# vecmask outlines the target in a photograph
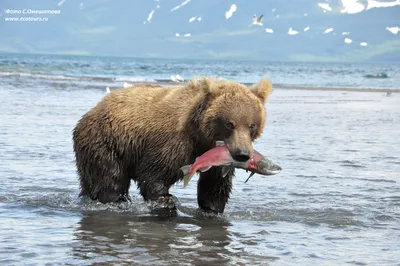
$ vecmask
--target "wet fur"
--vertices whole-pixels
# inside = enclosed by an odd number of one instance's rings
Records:
[[[138,85],[134,87],[112,91],[80,119],[73,132],[74,149],[81,190],[80,194],[105,203],[127,199],[131,180],[136,182],[141,194],[145,200],[156,200],[163,196],[169,196],[169,188],[184,177],[179,167],[192,163],[199,156],[215,146],[215,141],[227,137],[232,148],[242,145],[251,146],[251,142],[262,134],[266,117],[263,105],[271,91],[271,84],[263,79],[252,90],[238,83],[229,81],[216,81],[206,78],[192,80],[185,86],[168,88],[152,85]],[[201,209],[215,213],[222,213],[228,200],[232,187],[233,170],[225,178],[221,178],[221,167],[214,167],[200,175],[198,186],[198,203]],[[220,125],[225,119],[231,119],[237,123],[236,132],[228,132]],[[247,132],[247,124],[256,121],[258,127],[252,131]]]

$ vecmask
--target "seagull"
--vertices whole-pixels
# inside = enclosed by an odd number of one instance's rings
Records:
[[[151,23],[151,20],[155,11],[153,9],[149,14],[147,19],[148,23]]]
[[[256,25],[261,26],[263,25],[262,21],[263,17],[263,15],[260,15],[258,18],[255,13],[253,16],[253,21],[252,25]]]
[[[362,42],[361,41],[360,46],[364,46],[364,47],[368,45],[366,42]]]
[[[352,43],[352,40],[348,38],[345,38],[344,41],[347,45],[348,44]]]
[[[400,28],[398,27],[386,27],[385,29],[389,31],[393,34],[397,34],[400,30]]]
[[[182,81],[183,83],[184,80],[178,73],[175,77],[179,82]]]
[[[328,11],[332,11],[332,9],[329,5],[328,3],[318,3],[318,6],[324,10],[325,12]]]
[[[334,29],[333,28],[329,28],[327,29],[322,33],[325,34],[326,34],[333,31]]]
[[[304,28],[304,32],[308,31],[310,28],[309,26],[308,26]]]
[[[171,80],[174,82],[178,82],[176,83],[183,82],[184,80],[178,73],[177,75],[173,76],[175,75],[171,75]]]
[[[386,92],[386,96],[388,97],[391,96],[392,92]]]
[[[123,87],[125,88],[132,87],[132,84],[125,82],[124,81]]]
[[[67,0],[61,0],[58,4],[57,3],[58,7],[62,6],[66,1]]]
[[[106,94],[110,93],[111,92],[109,87],[107,87],[106,90]]]
[[[273,33],[274,31],[274,30],[270,28],[267,28],[264,30],[268,33]]]
[[[295,35],[299,33],[298,31],[294,30],[291,28],[289,28],[288,33],[290,35]]]
[[[232,17],[233,13],[237,11],[237,6],[234,4],[232,4],[229,10],[225,12],[225,16],[227,20],[228,19]]]
[[[177,76],[171,75],[170,77],[173,82],[179,82],[176,77]]]

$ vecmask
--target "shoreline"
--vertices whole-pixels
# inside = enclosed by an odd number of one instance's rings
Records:
[[[278,85],[273,85],[274,89],[278,89],[297,90],[320,91],[342,91],[363,92],[383,92],[400,93],[400,89],[377,88],[361,88],[341,87],[325,87],[315,86],[317,87],[309,86],[298,86],[288,85],[276,84]]]
[[[340,91],[363,92],[383,92],[400,93],[400,88],[396,89],[392,88],[368,88],[346,87],[335,87],[313,86],[292,85],[282,84],[272,84],[273,89],[295,90],[316,91]],[[154,84],[168,87],[175,86],[184,85],[187,83],[185,82],[178,83],[174,82],[162,81],[157,82],[138,82],[132,83],[132,85],[147,84]],[[249,86],[253,85],[255,83],[242,82],[238,82],[244,85]]]

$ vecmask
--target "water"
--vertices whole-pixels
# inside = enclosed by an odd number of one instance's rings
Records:
[[[180,182],[170,190],[179,200],[179,217],[167,219],[152,216],[135,187],[131,187],[132,203],[106,205],[78,199],[79,187],[72,148],[71,132],[78,119],[104,96],[105,89],[99,80],[81,79],[81,75],[94,76],[113,76],[112,72],[100,71],[104,63],[117,67],[122,61],[127,63],[114,71],[122,76],[149,79],[167,79],[168,66],[171,74],[187,72],[175,69],[176,65],[191,66],[190,62],[146,60],[149,67],[153,61],[160,68],[136,73],[133,66],[143,64],[131,59],[112,59],[63,57],[3,56],[1,60],[0,95],[0,265],[42,265],[46,263],[62,265],[117,264],[174,265],[295,265],[400,265],[400,140],[400,95],[394,92],[389,98],[382,92],[340,91],[275,89],[267,106],[269,119],[263,137],[255,143],[255,148],[268,156],[284,168],[280,174],[264,178],[256,174],[246,185],[247,173],[238,169],[232,194],[224,214],[213,219],[196,216],[196,176],[185,190]],[[320,68],[321,77],[316,74],[310,80],[292,79],[281,73],[273,79],[289,79],[287,85],[308,82],[317,86],[342,85],[343,79],[336,83],[322,78],[329,70],[329,64],[305,64],[308,74]],[[398,89],[400,84],[393,81],[395,65],[365,65],[365,72],[386,72],[393,77],[387,79],[363,81],[363,86]],[[208,72],[223,74],[235,69],[240,72],[234,79],[253,81],[250,77],[260,75],[252,72],[247,76],[241,69],[257,69],[252,65],[243,62],[241,66],[231,63],[223,69],[223,62],[216,62],[215,68],[210,61]],[[299,63],[285,63],[285,73],[295,73],[299,68]],[[352,73],[354,82],[345,85],[354,88],[363,87],[356,81],[364,79]],[[348,73],[353,68],[361,70],[363,66],[343,65],[343,72]],[[118,85],[120,81],[107,80],[103,83]],[[268,66],[276,72],[280,63]],[[38,70],[34,63],[49,71]],[[195,62],[195,67],[207,67]],[[25,73],[47,75],[40,77]],[[86,67],[73,66],[78,62]],[[55,70],[67,65],[66,70]],[[156,72],[165,72],[165,76]]]
[[[365,64],[357,63],[307,63],[226,61],[192,60],[145,59],[125,58],[99,57],[60,56],[40,55],[0,55],[0,77],[14,80],[19,78],[28,79],[32,82],[40,83],[41,85],[67,87],[102,88],[106,86],[118,88],[125,82],[133,82],[154,81],[163,82],[170,81],[171,75],[179,74],[185,79],[191,79],[195,76],[202,75],[211,75],[246,83],[254,83],[262,77],[269,77],[277,87],[323,87],[334,88],[340,87],[364,89],[368,88],[399,89],[400,79],[400,64],[372,63]],[[366,78],[365,75],[375,75],[381,73],[387,74],[389,78],[382,79]]]

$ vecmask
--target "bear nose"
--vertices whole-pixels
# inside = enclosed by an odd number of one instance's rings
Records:
[[[232,158],[236,161],[243,162],[248,161],[250,158],[250,151],[248,150],[244,150],[238,149],[232,154]]]

